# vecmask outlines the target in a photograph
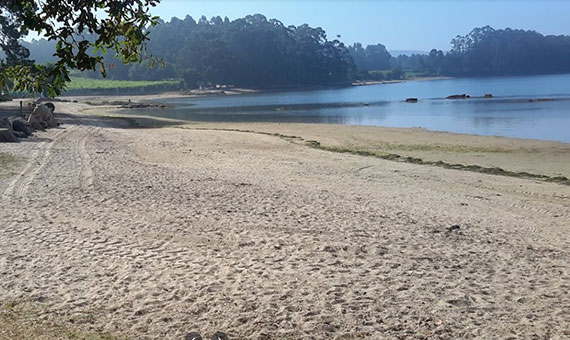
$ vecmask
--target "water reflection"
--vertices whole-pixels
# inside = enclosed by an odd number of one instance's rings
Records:
[[[174,109],[149,109],[131,111],[137,114],[145,114],[185,120],[240,122],[280,122],[325,123],[361,125],[377,125],[399,127],[423,127],[428,129],[464,133],[532,138],[570,142],[570,74],[549,76],[467,79],[455,79],[372,86],[355,87],[340,89],[257,94],[238,96],[160,99],[175,105]],[[454,93],[468,93],[475,97],[467,99],[454,100],[438,99]],[[420,97],[419,103],[404,103],[406,97]],[[486,93],[493,93],[493,98],[474,98]],[[547,98],[539,101],[528,101],[537,98]]]

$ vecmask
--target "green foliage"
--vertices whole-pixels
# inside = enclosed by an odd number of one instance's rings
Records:
[[[399,68],[426,75],[477,76],[522,75],[560,73],[570,73],[570,36],[544,36],[534,31],[514,30],[509,28],[502,30],[496,30],[489,26],[475,29],[465,36],[458,36],[451,41],[452,49],[446,54],[434,49],[427,55],[415,54],[411,56],[402,55],[392,59],[392,68]]]
[[[209,20],[203,17],[197,22],[189,15],[183,20],[175,18],[149,29],[148,52],[164,61],[163,65],[150,69],[148,64],[123,65],[112,53],[105,54],[98,52],[107,68],[107,76],[112,79],[123,80],[149,80],[182,79],[187,88],[220,84],[257,88],[306,86],[349,83],[353,75],[354,66],[345,46],[337,40],[328,40],[324,30],[306,25],[298,26],[285,26],[277,20],[269,20],[261,15],[252,15],[232,21],[216,17]],[[88,77],[99,77],[96,73],[90,72]]]
[[[400,68],[395,68],[387,73],[386,75],[386,79],[391,80],[399,80],[403,79],[404,73]]]
[[[141,61],[144,50],[144,44],[148,39],[149,32],[146,28],[157,23],[158,18],[149,16],[149,8],[157,4],[158,0],[131,0],[115,1],[95,0],[73,1],[49,0],[39,1],[5,0],[0,5],[0,22],[2,30],[0,46],[6,56],[6,61],[0,64],[0,86],[5,93],[8,86],[13,85],[15,90],[46,93],[52,96],[60,94],[69,78],[69,69],[88,70],[98,70],[105,76],[106,70],[102,56],[92,53],[97,51],[113,50],[122,62],[129,63]],[[56,61],[52,67],[36,66],[28,59],[29,53],[17,40],[31,30],[51,41],[55,41],[55,53]],[[97,38],[93,41],[87,40],[84,35],[91,35]]]
[[[179,75],[190,88],[200,84],[229,84],[239,86],[259,88],[333,84],[347,83],[350,81],[354,68],[346,47],[337,40],[328,41],[324,30],[306,25],[298,26],[285,26],[280,21],[273,19],[269,20],[261,15],[257,14],[231,21],[217,17],[207,20],[204,16],[197,22],[188,16],[183,20],[173,18],[171,22],[160,25],[151,29],[149,49],[154,54],[164,59],[165,63],[174,65]]]
[[[66,86],[68,93],[108,92],[119,91],[122,93],[131,93],[136,92],[145,93],[169,90],[178,90],[181,82],[172,80],[168,81],[133,81],[111,80],[96,79],[81,77],[71,77],[71,81]]]
[[[480,76],[503,75],[514,75],[556,73],[570,73],[570,36],[544,36],[534,31],[514,30],[509,28],[502,30],[496,30],[489,26],[480,28],[475,28],[468,34],[464,36],[458,36],[452,40],[453,47],[444,60],[444,72],[453,75],[476,75]]]
[[[377,70],[386,70],[390,68],[390,61],[392,57],[384,45],[380,44],[373,45],[369,45],[364,48],[361,43],[355,43],[347,49],[354,60],[355,65],[358,70],[366,71]]]

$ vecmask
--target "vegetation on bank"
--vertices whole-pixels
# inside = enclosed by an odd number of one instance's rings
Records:
[[[0,152],[0,179],[8,178],[16,174],[16,170],[20,165],[23,160],[11,154],[3,152]]]
[[[107,93],[111,94],[117,92],[124,94],[145,93],[143,94],[158,92],[180,90],[180,82],[175,80],[145,81],[116,80],[108,79],[98,79],[82,77],[71,77],[71,81],[66,85],[66,92],[69,94],[94,93]]]
[[[530,179],[556,183],[570,186],[570,179],[564,176],[551,176],[520,171],[512,171],[497,167],[487,167],[474,164],[466,164],[450,163],[439,160],[435,161],[431,161],[416,157],[402,155],[381,150],[368,150],[352,146],[334,146],[324,145],[316,140],[307,140],[302,137],[283,134],[249,130],[226,128],[208,128],[180,127],[189,129],[202,130],[214,130],[253,133],[278,137],[287,141],[326,151],[341,153],[347,153],[361,156],[372,157],[393,161],[434,166],[449,169],[464,171],[468,171],[501,176],[513,177]],[[508,150],[500,149],[475,148],[456,146],[444,151],[461,152],[509,152]],[[400,145],[396,145],[396,148],[406,152],[407,146]],[[418,150],[413,144],[410,149],[414,150]]]
[[[80,329],[82,325],[88,325],[93,323],[94,315],[89,313],[61,315],[48,319],[44,318],[45,312],[31,304],[26,302],[5,301],[0,304],[0,339],[38,339],[53,340],[60,339],[83,340],[125,340],[128,338],[121,336],[115,336],[109,333],[97,332],[87,332]],[[70,328],[70,324],[76,326]]]

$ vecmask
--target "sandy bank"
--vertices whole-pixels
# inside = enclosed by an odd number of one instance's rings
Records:
[[[138,121],[143,125],[183,124],[188,128],[244,131],[300,137],[298,140],[288,139],[294,142],[318,146],[331,151],[341,151],[384,156],[399,156],[395,160],[403,161],[407,157],[427,163],[443,162],[447,165],[455,165],[464,170],[468,170],[469,166],[482,167],[486,169],[499,169],[517,174],[522,173],[553,178],[570,178],[570,143],[501,137],[484,136],[431,131],[421,128],[398,128],[327,124],[276,123],[217,123],[180,121],[142,116],[126,115],[130,120]],[[121,116],[109,113],[113,106],[92,107],[83,105],[82,112],[106,116]]]
[[[394,84],[407,82],[420,81],[429,81],[436,80],[453,79],[450,77],[439,76],[436,76],[432,77],[418,77],[409,79],[395,80],[388,80],[376,81],[372,80],[362,81],[357,81],[351,84],[354,86],[364,86],[377,85]]]
[[[70,332],[80,338],[181,339],[192,330],[208,336],[221,329],[233,339],[386,339],[409,338],[460,339],[569,337],[570,233],[570,187],[548,182],[454,170],[321,150],[281,137],[266,134],[211,130],[233,126],[184,125],[150,129],[134,129],[132,121],[77,114],[84,105],[70,102],[59,106],[64,127],[37,133],[37,137],[15,144],[0,145],[0,153],[24,156],[25,161],[0,181],[0,339],[35,338],[57,339]],[[331,145],[361,145],[391,130],[327,126],[277,125],[253,125],[247,128],[314,138]],[[429,132],[393,130],[400,144],[419,145],[435,143]],[[485,140],[485,147],[504,147],[509,140]],[[519,147],[548,147],[531,140]],[[450,146],[458,136],[448,135]]]

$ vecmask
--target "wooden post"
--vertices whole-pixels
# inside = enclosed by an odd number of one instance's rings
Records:
[[[20,116],[23,116],[23,103],[21,99],[20,102]]]

